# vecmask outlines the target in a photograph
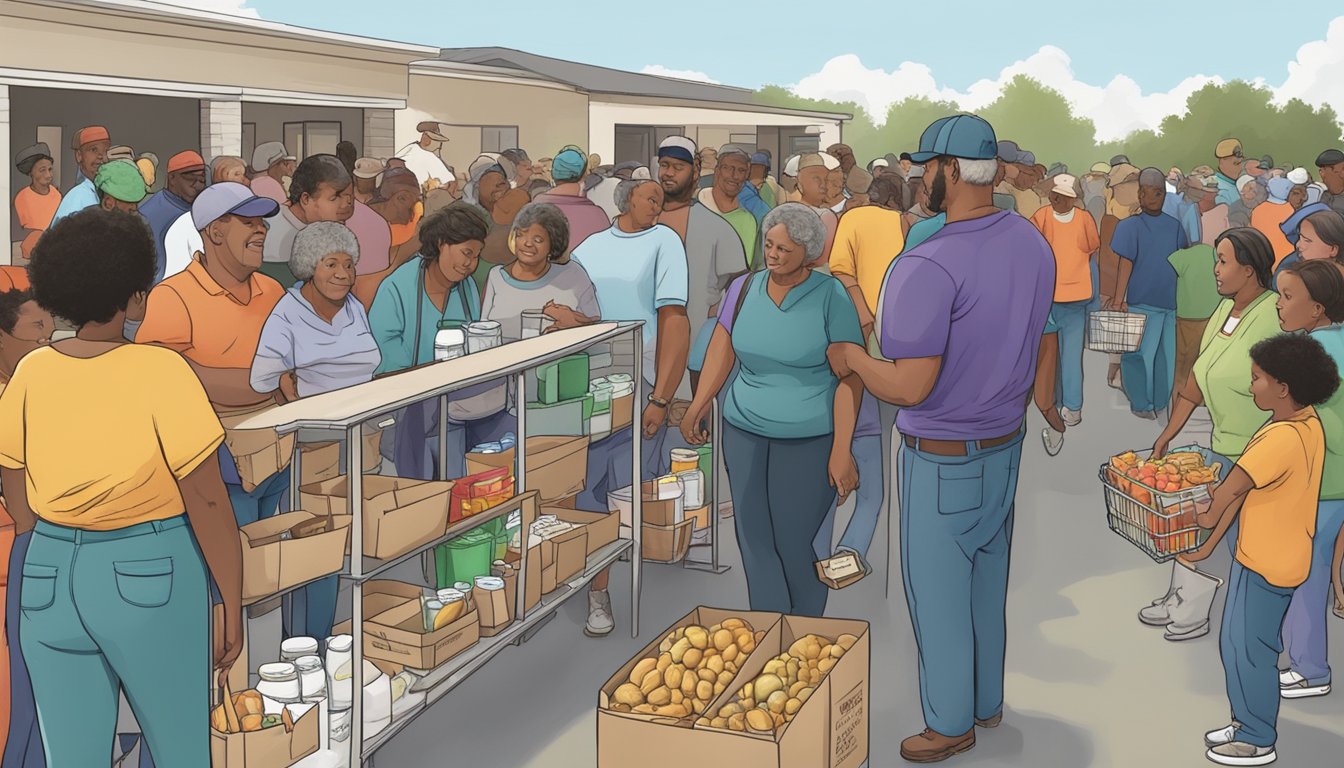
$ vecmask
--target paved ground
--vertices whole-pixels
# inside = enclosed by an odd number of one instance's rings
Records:
[[[1164,641],[1160,630],[1144,627],[1135,619],[1135,610],[1167,589],[1170,567],[1157,565],[1106,528],[1096,467],[1112,452],[1151,445],[1159,426],[1131,417],[1121,395],[1104,386],[1104,358],[1089,354],[1085,421],[1069,435],[1063,454],[1051,460],[1040,447],[1040,417],[1033,416],[1020,482],[1010,591],[1007,711],[1002,727],[980,734],[976,749],[944,765],[1078,768],[1082,766],[1181,768],[1206,765],[1201,733],[1229,721],[1216,634],[1180,645]],[[664,565],[647,568],[640,639],[629,638],[627,567],[619,566],[612,581],[619,630],[607,639],[591,640],[580,635],[587,607],[574,600],[528,644],[505,652],[378,753],[377,765],[416,768],[448,765],[499,768],[593,768],[596,744],[594,710],[597,689],[613,671],[665,626],[698,604],[744,608],[747,597],[728,522],[724,555],[735,568],[721,577]],[[899,740],[922,729],[914,644],[896,562],[887,596],[882,572],[832,597],[828,614],[870,620],[873,634],[871,766],[904,766],[898,754]],[[1279,766],[1313,768],[1340,763],[1344,748],[1344,692],[1284,705],[1280,720]],[[1334,657],[1344,658],[1344,624],[1331,620]],[[877,542],[873,561],[887,561],[885,542]],[[1209,566],[1227,569],[1226,558]]]

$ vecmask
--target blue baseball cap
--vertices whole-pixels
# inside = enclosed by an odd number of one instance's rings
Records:
[[[696,143],[685,136],[672,136],[665,139],[660,143],[657,153],[658,158],[670,157],[688,163],[694,163],[698,152]]]
[[[769,155],[764,152],[760,152],[758,151],[751,155],[750,162],[753,165],[760,165],[766,167],[767,169],[771,167],[771,159]]]
[[[566,146],[552,159],[552,178],[559,183],[576,181],[582,177],[587,164],[587,157],[578,147]]]
[[[992,126],[982,118],[968,114],[960,114],[939,119],[929,126],[921,136],[918,151],[912,154],[911,158],[914,163],[925,163],[938,156],[948,156],[976,160],[994,159],[998,157],[998,144]]]
[[[192,204],[191,213],[193,224],[197,230],[203,230],[216,220],[230,214],[246,217],[259,217],[268,218],[279,213],[279,204],[274,200],[254,195],[248,187],[235,182],[221,182],[208,187],[200,193]]]

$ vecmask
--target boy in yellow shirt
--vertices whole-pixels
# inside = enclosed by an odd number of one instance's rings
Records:
[[[1179,558],[1188,563],[1208,558],[1235,519],[1240,517],[1235,556],[1222,624],[1220,645],[1233,724],[1206,734],[1207,759],[1225,766],[1259,766],[1275,762],[1276,724],[1279,706],[1278,660],[1281,649],[1280,631],[1294,590],[1306,580],[1312,562],[1312,544],[1325,455],[1324,431],[1314,407],[1329,400],[1340,384],[1337,366],[1321,344],[1307,335],[1279,335],[1253,346],[1250,390],[1257,407],[1272,414],[1269,420],[1254,436],[1241,457],[1213,493],[1212,502],[1197,517],[1201,527],[1214,529],[1203,547]]]

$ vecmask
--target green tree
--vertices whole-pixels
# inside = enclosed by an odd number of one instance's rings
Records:
[[[1080,174],[1096,160],[1095,126],[1090,119],[1074,117],[1071,106],[1062,94],[1024,75],[1017,75],[1005,86],[999,98],[977,113],[992,124],[999,139],[1010,139],[1036,155],[1038,163],[1048,166],[1056,162],[1064,162],[1075,175]]]

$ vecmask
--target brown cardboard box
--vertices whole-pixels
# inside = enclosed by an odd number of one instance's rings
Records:
[[[548,502],[574,496],[584,489],[587,471],[589,436],[534,436],[526,439],[526,474],[523,487],[539,492],[541,501]],[[466,458],[468,475],[503,467],[515,469],[516,450],[509,450],[495,454],[467,453]]]
[[[555,515],[560,520],[582,526],[587,536],[587,555],[591,555],[598,550],[614,542],[619,538],[620,528],[619,513],[599,513],[549,506],[541,508],[541,514]]]
[[[708,505],[697,508],[685,510],[684,515],[685,519],[690,519],[694,521],[693,529],[698,530],[708,528],[710,519]]]
[[[530,612],[540,603],[540,596],[554,590],[556,586],[556,567],[553,561],[549,566],[542,564],[541,546],[529,549],[524,608],[525,612]],[[514,616],[515,612],[517,591],[516,587],[517,571],[513,570],[511,575],[506,577],[505,589],[509,603],[509,613]],[[510,549],[504,558],[507,563],[516,566],[520,559],[518,551]]]
[[[677,503],[676,499],[657,500],[656,481],[645,481],[641,486],[643,494],[642,521],[647,525],[672,526],[678,523],[675,513]]]
[[[583,572],[587,561],[587,532],[581,527],[543,541],[541,546],[543,573],[548,568],[554,569],[548,589],[547,577],[543,575],[543,587],[545,592],[549,592]]]
[[[664,563],[673,563],[681,561],[688,552],[692,536],[694,520],[688,518],[677,524],[668,526],[645,524],[642,529],[642,553],[644,561]]]
[[[301,485],[316,483],[336,478],[341,476],[340,467],[341,450],[339,442],[304,444],[300,446],[300,463]],[[381,448],[382,430],[374,429],[365,433],[361,442],[362,446],[363,468],[365,473],[376,472],[382,463]]]
[[[427,594],[428,590],[417,586],[393,580],[370,580],[363,585],[363,615],[366,626],[369,619],[405,602],[422,594]],[[352,634],[352,624],[347,620],[333,627],[333,634]]]
[[[685,765],[739,765],[754,768],[858,768],[868,757],[870,638],[866,621],[785,616],[770,629],[729,686],[711,707],[715,711],[734,697],[735,692],[758,675],[768,661],[782,652],[796,639],[810,632],[833,639],[844,633],[853,634],[859,639],[823,680],[793,720],[775,736],[725,731],[644,715],[614,713],[605,708],[616,687],[624,681],[636,662],[658,646],[655,642],[614,676],[600,692],[598,718],[598,768],[621,768],[632,764],[650,768],[680,768]],[[702,607],[695,612],[714,621],[732,614]],[[739,616],[757,628],[748,613]]]
[[[225,430],[225,443],[234,459],[244,490],[251,493],[259,484],[291,464],[295,441],[294,432],[281,436],[273,430],[241,430],[233,428],[250,417],[277,406],[267,404],[262,406],[237,409],[219,409],[218,415]]]
[[[845,552],[828,559],[814,562],[818,579],[832,589],[843,589],[863,579],[866,575],[856,557],[851,553]],[[828,566],[835,567],[837,566],[845,570],[845,575],[837,577],[828,572]]]
[[[551,507],[572,510],[576,509],[577,499],[577,494],[563,498],[547,502],[547,505]]]
[[[244,604],[251,604],[287,589],[323,576],[341,572],[349,535],[349,518],[320,518],[303,510],[276,515],[239,528],[242,545],[242,597]],[[330,522],[331,530],[327,530],[324,522]],[[289,537],[281,540],[287,532]]]
[[[471,594],[478,613],[482,636],[491,636],[511,624],[513,619],[513,614],[509,612],[510,602],[506,594],[509,588],[509,578],[505,577],[505,588],[498,590],[486,590],[478,587],[474,587]],[[516,582],[516,576],[512,579]]]
[[[634,396],[631,394],[619,398],[615,398],[611,401],[612,429],[613,432],[631,426],[633,419],[633,406]]]
[[[210,729],[211,768],[287,768],[307,756],[315,753],[319,746],[319,707],[311,704],[309,709],[298,718],[292,732],[287,732],[283,726],[276,726],[259,731],[231,734],[227,734]]]
[[[391,662],[412,669],[427,670],[434,669],[477,643],[479,639],[479,623],[477,610],[470,610],[452,623],[438,630],[426,632],[420,599],[422,589],[403,584],[405,597],[392,607],[364,620],[364,653],[367,658]]]
[[[423,481],[366,474],[363,478],[363,546],[365,555],[381,559],[394,558],[443,536],[447,529],[449,500],[453,484],[449,482]],[[347,516],[347,478],[339,478],[301,487],[301,507],[316,514],[340,517]]]

